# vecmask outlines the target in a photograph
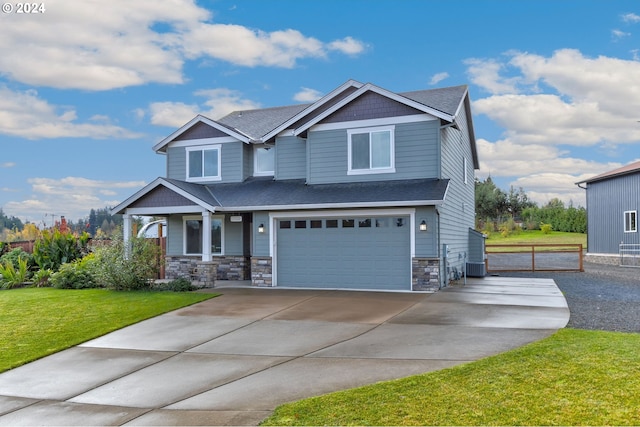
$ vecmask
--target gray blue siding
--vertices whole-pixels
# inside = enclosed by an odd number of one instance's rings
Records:
[[[271,225],[269,221],[269,216],[267,212],[256,212],[253,216],[253,256],[270,256],[269,235]],[[265,228],[265,233],[258,233],[257,229],[260,224],[264,224]]]
[[[435,207],[431,206],[426,207],[420,207],[416,209],[415,220],[416,224],[415,237],[415,256],[419,258],[433,258],[437,257],[439,253],[438,248],[438,238],[437,234],[438,226],[438,219],[435,211]],[[427,224],[427,231],[419,231],[419,225],[423,219]]]
[[[595,254],[619,254],[619,243],[632,244],[640,244],[640,232],[624,233],[624,211],[637,211],[637,220],[640,213],[640,172],[625,175],[587,184],[586,198],[587,204],[588,252]]]
[[[451,273],[455,269],[459,272],[465,271],[465,256],[469,257],[469,229],[474,227],[475,209],[474,190],[474,183],[475,179],[470,142],[466,130],[450,127],[442,129],[441,160],[441,177],[450,179],[449,188],[444,202],[439,208],[441,244],[448,244],[450,251],[444,267]],[[465,111],[462,110],[458,119],[459,123],[466,123]],[[466,163],[467,183],[464,182],[464,159],[467,159]]]
[[[302,179],[306,178],[306,142],[304,139],[291,136],[286,137],[279,137],[276,142],[276,162],[275,167],[276,175],[276,179]]]
[[[239,142],[225,143],[221,144],[221,170],[222,182],[240,182],[244,180],[244,174],[246,174],[244,158],[244,143]],[[167,150],[167,177],[173,179],[186,180],[186,151],[185,147],[169,147]],[[215,145],[215,140],[210,143]]]
[[[395,173],[389,173],[358,175],[347,175],[348,144],[347,129],[309,132],[307,142],[308,157],[309,161],[308,180],[310,184],[345,182],[357,182],[402,179],[431,178],[437,177],[439,172],[438,153],[438,138],[439,120],[401,124],[395,125]]]

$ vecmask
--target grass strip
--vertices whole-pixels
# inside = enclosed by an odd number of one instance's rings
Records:
[[[640,334],[564,329],[548,338],[502,354],[444,370],[317,397],[282,405],[262,425],[528,425],[640,425],[640,377],[638,369],[640,365]]]
[[[183,292],[118,292],[101,289],[71,290],[63,290],[48,288],[27,288],[0,291],[0,372],[10,369],[148,318],[211,298],[216,294]]]

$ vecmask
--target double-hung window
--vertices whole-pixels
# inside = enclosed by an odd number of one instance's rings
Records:
[[[625,211],[624,214],[624,231],[627,232],[637,232],[637,211]]]
[[[395,173],[394,136],[394,126],[384,126],[386,127],[365,128],[348,130],[348,175],[379,173]]]
[[[219,145],[213,145],[209,146],[186,147],[186,170],[187,172],[186,181],[217,181],[221,180],[221,149]]]

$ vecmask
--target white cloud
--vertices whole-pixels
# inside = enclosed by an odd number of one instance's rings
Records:
[[[37,221],[47,215],[63,216],[74,221],[87,215],[90,209],[98,207],[112,207],[116,205],[133,191],[145,185],[145,181],[111,181],[93,180],[81,177],[66,177],[61,179],[43,178],[37,177],[28,180],[33,194],[27,199],[20,201],[11,201],[6,203],[3,208],[12,215],[22,218],[27,218],[32,221]]]
[[[615,30],[611,30],[612,37],[616,40],[631,36],[631,33],[622,31],[617,29],[613,29]]]
[[[437,84],[442,81],[448,78],[449,76],[450,75],[446,72],[442,72],[434,75],[432,77],[429,82],[429,85],[433,85]]]
[[[519,52],[509,52],[499,59],[475,59],[467,61],[468,71],[473,83],[490,92],[489,96],[474,101],[473,110],[475,115],[484,115],[505,130],[497,141],[477,140],[481,167],[478,176],[500,177],[516,187],[522,186],[534,201],[545,203],[554,197],[584,205],[584,193],[574,183],[628,163],[628,156],[622,160],[615,158],[640,140],[640,126],[637,122],[640,109],[640,62],[603,56],[591,58],[574,49],[561,49],[548,56]],[[581,159],[575,147],[590,147],[590,151],[603,154],[602,158],[590,160]]]
[[[77,115],[75,111],[66,107],[55,106],[40,98],[35,90],[20,92],[13,91],[0,85],[0,134],[18,136],[30,139],[69,137],[82,137],[98,139],[107,138],[134,138],[140,135],[110,123],[108,118],[102,116],[91,118],[95,123],[77,123]]]
[[[332,50],[336,50],[348,55],[354,56],[360,54],[366,49],[366,45],[362,42],[351,37],[346,37],[340,40],[336,40],[328,44],[328,49]]]
[[[223,88],[217,89],[206,89],[195,92],[194,95],[207,98],[202,104],[187,104],[180,102],[164,102],[152,103],[149,107],[152,123],[161,126],[180,127],[195,117],[198,113],[215,120],[220,118],[225,115],[237,110],[243,110],[259,108],[260,105],[252,101],[242,98],[240,93],[235,91]]]
[[[0,163],[0,167],[3,168],[10,168],[16,166],[16,163],[14,162],[2,162],[4,163]]]
[[[72,0],[57,0],[39,19],[24,20],[5,14],[0,15],[0,26],[3,34],[0,40],[0,72],[13,80],[29,85],[90,90],[107,90],[149,83],[180,84],[184,82],[183,67],[185,60],[209,58],[225,61],[241,66],[294,67],[298,60],[306,58],[323,58],[331,51],[354,56],[364,50],[364,43],[349,37],[326,43],[293,29],[266,32],[237,25],[211,23],[212,14],[191,0],[137,0],[133,2],[126,0],[85,0],[80,2]]]
[[[640,22],[640,15],[638,15],[634,13],[627,13],[621,16],[623,22],[627,22],[636,23]]]
[[[323,95],[321,92],[310,88],[302,87],[300,91],[294,95],[294,100],[298,102],[309,103],[315,102],[320,99]]]

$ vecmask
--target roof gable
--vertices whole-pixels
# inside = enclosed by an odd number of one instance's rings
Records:
[[[218,122],[201,115],[197,116],[158,143],[153,148],[155,152],[166,152],[167,146],[172,142],[176,140],[185,140],[197,138],[193,136],[199,132],[203,132],[204,125],[211,129],[205,131],[205,133],[214,134],[218,136],[230,136],[246,143],[252,142],[252,138],[238,130],[223,123]]]

